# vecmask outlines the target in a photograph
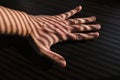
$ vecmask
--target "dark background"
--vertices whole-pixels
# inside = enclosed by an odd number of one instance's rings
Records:
[[[0,80],[53,80],[91,80],[112,79],[120,79],[120,32],[120,8],[119,3],[115,0],[114,1],[110,0],[86,0],[88,1],[82,0],[0,0],[0,5],[8,7],[14,9],[26,12],[26,13],[36,15],[44,14],[51,15],[58,14],[69,10],[79,5],[83,5],[83,10],[79,13],[73,16],[74,17],[84,17],[91,16],[95,15],[97,18],[97,22],[95,23],[99,23],[102,25],[102,29],[100,31],[100,38],[98,39],[88,41],[84,41],[59,43],[51,47],[52,50],[64,56],[67,61],[67,66],[66,68],[62,68],[54,64],[43,56],[38,55],[28,42],[26,38],[15,36],[0,35]]]

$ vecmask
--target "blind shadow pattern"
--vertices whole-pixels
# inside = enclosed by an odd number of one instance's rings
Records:
[[[80,17],[91,16],[95,15],[97,18],[97,22],[95,23],[99,23],[102,25],[102,29],[100,31],[100,38],[95,40],[87,41],[68,42],[60,43],[56,44],[51,47],[52,50],[59,53],[65,57],[68,63],[66,68],[60,68],[44,57],[43,57],[36,53],[34,49],[29,44],[26,38],[19,37],[15,35],[16,36],[12,36],[0,35],[0,75],[0,80],[11,80],[9,79],[16,80],[92,80],[90,79],[95,80],[108,79],[115,78],[113,79],[119,78],[120,74],[120,21],[120,8],[115,8],[110,6],[104,5],[101,6],[100,4],[91,2],[83,2],[83,0],[43,0],[16,0],[0,0],[0,5],[1,5],[18,10],[25,11],[26,13],[35,15],[42,14],[52,15],[61,13],[71,9],[81,4],[83,8],[82,12],[78,13],[72,17]]]

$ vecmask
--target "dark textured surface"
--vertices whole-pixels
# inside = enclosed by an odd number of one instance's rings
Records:
[[[52,50],[59,53],[65,57],[67,61],[68,64],[66,68],[61,68],[55,65],[47,59],[38,55],[29,44],[26,39],[16,36],[9,36],[1,35],[0,38],[0,71],[1,75],[0,76],[0,80],[11,80],[9,79],[16,80],[95,80],[119,78],[120,74],[120,10],[119,6],[115,4],[113,5],[103,4],[105,2],[102,2],[102,4],[97,3],[92,3],[95,1],[89,2],[85,2],[78,0],[44,0],[46,1],[40,0],[17,0],[19,1],[11,0],[0,0],[0,4],[11,8],[24,11],[30,14],[52,14],[50,15],[58,14],[71,9],[80,4],[84,5],[83,6],[83,9],[81,13],[76,14],[74,17],[89,16],[95,15],[97,18],[97,23],[99,23],[102,25],[102,29],[100,31],[100,38],[95,40],[80,42],[71,42],[61,43],[57,44],[52,47]]]

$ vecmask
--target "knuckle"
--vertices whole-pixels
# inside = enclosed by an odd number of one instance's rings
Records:
[[[83,36],[79,34],[76,35],[76,40],[82,40],[83,38]]]

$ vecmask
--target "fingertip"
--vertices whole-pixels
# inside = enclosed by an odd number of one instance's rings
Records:
[[[64,59],[57,61],[57,64],[61,67],[65,68],[66,66],[66,60]]]
[[[61,67],[65,68],[66,66],[66,61],[64,60],[62,61],[61,62]]]
[[[99,32],[95,32],[95,37],[98,38],[99,36]]]
[[[66,59],[65,61],[64,57],[61,56],[57,57],[55,58],[54,56],[55,60],[54,60],[57,65],[64,68],[66,67]]]
[[[91,16],[92,20],[95,21],[96,21],[96,16]]]
[[[75,8],[78,12],[82,9],[82,6],[80,5]]]
[[[101,29],[101,25],[99,24],[97,24],[97,28],[98,30]]]

